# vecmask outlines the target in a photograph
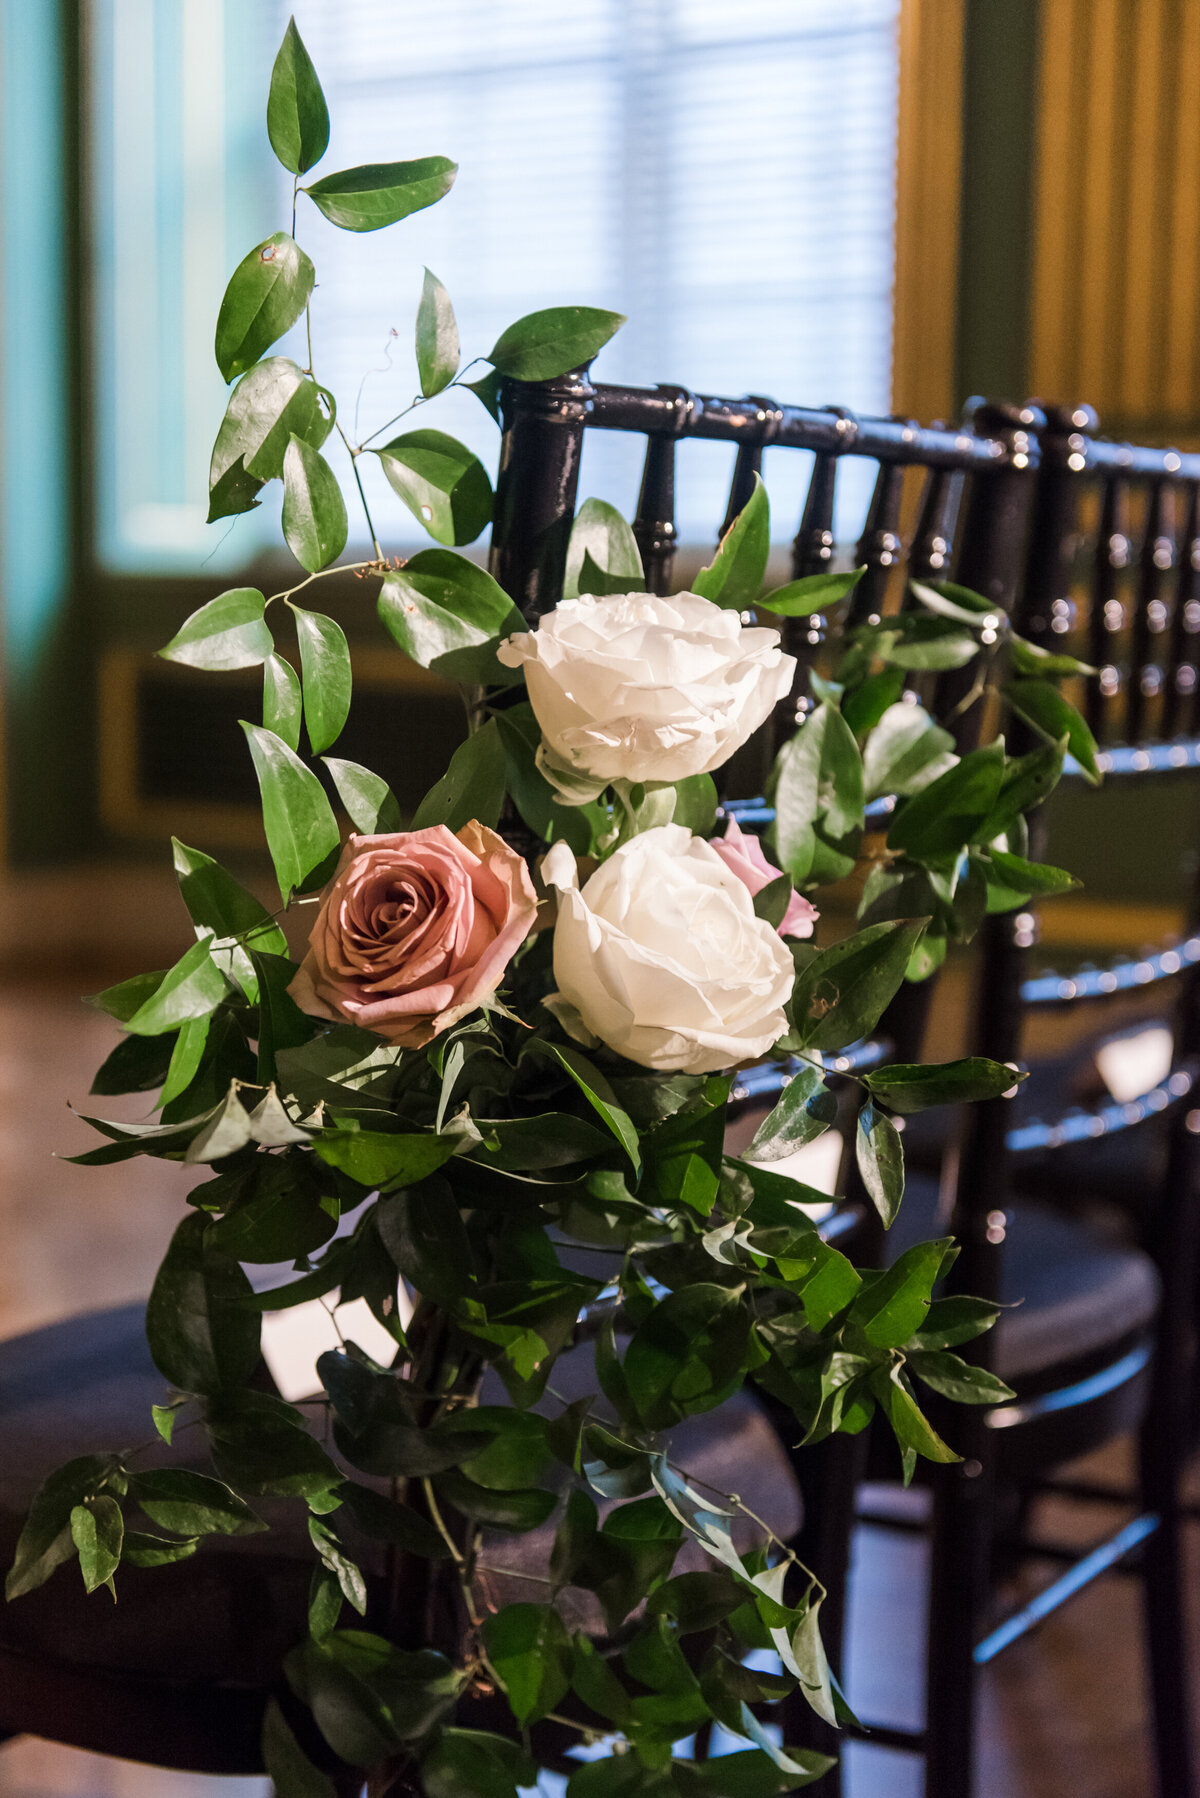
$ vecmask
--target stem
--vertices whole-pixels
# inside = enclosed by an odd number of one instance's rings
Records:
[[[286,589],[270,595],[265,602],[267,606],[278,600],[287,601],[296,593],[315,581],[337,574],[343,574],[376,568],[382,559],[381,555],[374,559],[328,567],[309,575],[301,581]]]
[[[297,209],[299,182],[299,174],[294,175],[292,203],[292,217],[291,236],[295,238],[297,214]],[[310,346],[310,363],[311,361],[311,344]]]
[[[367,500],[357,465],[360,451],[354,450],[339,423],[336,427],[350,455],[352,468],[375,554],[376,562],[383,562],[383,552],[371,516]]]
[[[359,446],[360,453],[378,437],[418,407],[428,403],[429,399],[439,396],[418,396],[405,408],[391,419],[364,438]],[[464,386],[463,376],[473,367],[487,359],[483,357],[476,357],[459,371],[458,375],[440,391],[447,392],[450,388]]]

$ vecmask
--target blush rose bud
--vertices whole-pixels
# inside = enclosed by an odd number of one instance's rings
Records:
[[[534,922],[538,902],[524,860],[491,830],[472,821],[455,834],[441,825],[410,832],[349,837],[336,872],[323,894],[306,955],[288,989],[299,1008],[310,1015],[358,1025],[403,1048],[421,1048],[491,996]]]
[[[773,880],[780,877],[781,871],[768,860],[758,836],[743,833],[735,818],[730,817],[724,838],[710,839],[710,845],[725,864],[745,886],[752,898]],[[793,892],[784,916],[778,927],[780,936],[803,938],[811,936],[819,913],[805,897]]]
[[[546,1002],[570,1035],[588,1047],[601,1042],[642,1066],[664,1071],[713,1072],[763,1056],[788,1028],[784,1008],[794,984],[794,961],[775,929],[755,915],[749,891],[707,843],[676,824],[651,829],[618,848],[579,889],[575,858],[565,843],[554,844],[542,863],[543,880],[559,894],[553,949],[554,976],[560,990]]]
[[[508,667],[523,667],[531,704],[542,734],[537,764],[567,803],[584,804],[614,781],[672,783],[720,768],[768,717],[775,704],[790,690],[796,662],[782,652],[777,630],[743,627],[738,614],[686,591],[668,598],[632,593],[564,601],[539,621],[536,631],[515,634],[498,646],[498,659]]]

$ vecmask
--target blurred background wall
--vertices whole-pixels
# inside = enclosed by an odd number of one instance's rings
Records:
[[[316,367],[364,432],[412,397],[411,329],[424,262],[448,284],[472,355],[511,317],[554,301],[615,305],[631,319],[597,364],[597,376],[948,418],[973,394],[1091,401],[1108,430],[1189,445],[1200,438],[1200,9],[1195,0],[630,0],[455,0],[432,10],[399,0],[296,0],[297,19],[328,91],[335,125],[328,166],[444,152],[463,165],[451,199],[380,237],[349,238],[302,211],[297,233],[318,264]],[[0,962],[18,968],[52,939],[62,966],[172,952],[179,938],[164,843],[170,829],[254,874],[260,831],[236,720],[256,699],[253,679],[193,677],[153,658],[188,610],[232,584],[281,585],[270,511],[205,525],[207,459],[225,400],[210,341],[224,281],[248,247],[289,220],[262,121],[270,63],[290,7],[263,0],[0,0],[0,630],[2,634],[3,872],[0,876]],[[342,753],[374,762],[415,800],[460,725],[449,696],[383,645],[364,586],[347,580],[336,602],[356,645],[356,721]],[[1186,869],[1179,848],[1141,814],[1115,820],[1111,844],[1080,846],[1091,895],[1136,908],[1175,903]],[[698,562],[723,514],[728,458],[691,445],[681,480],[681,537]],[[594,453],[582,488],[631,509],[638,470],[615,443]],[[494,467],[496,428],[464,394],[432,421],[462,436]],[[798,523],[803,468],[776,468],[766,467],[781,554]],[[381,489],[387,549],[416,548],[407,514]],[[850,553],[868,493],[850,473],[838,527]]]

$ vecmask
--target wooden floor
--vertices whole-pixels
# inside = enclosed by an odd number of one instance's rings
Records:
[[[52,1149],[68,1155],[96,1140],[67,1106],[107,1108],[107,1115],[135,1115],[141,1102],[119,1114],[116,1101],[88,1101],[91,1074],[115,1039],[111,1023],[74,999],[87,981],[51,987],[8,982],[0,996],[0,1337],[144,1294],[192,1179],[184,1170],[146,1161],[103,1169],[80,1169],[52,1158]],[[1151,1798],[1144,1737],[1145,1710],[1136,1586],[1109,1578],[1000,1659],[984,1679],[982,1767],[978,1798]],[[915,1721],[919,1710],[922,1553],[919,1539],[860,1532],[854,1585],[849,1696],[864,1711],[896,1724]],[[266,1781],[209,1780],[114,1763],[25,1739],[0,1749],[0,1798],[266,1798]],[[920,1798],[919,1773],[911,1759],[870,1749],[850,1749],[848,1798]],[[1193,1558],[1192,1588],[1200,1615],[1200,1563]]]

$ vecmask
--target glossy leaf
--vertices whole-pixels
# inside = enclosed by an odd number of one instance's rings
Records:
[[[420,1775],[423,1798],[518,1798],[518,1789],[533,1786],[536,1781],[536,1769],[528,1753],[515,1741],[481,1730],[453,1728],[442,1731],[434,1746],[421,1763]]]
[[[525,381],[551,380],[581,365],[587,364],[626,321],[623,315],[594,308],[575,306],[545,309],[524,316],[503,331],[486,358],[500,374]]]
[[[359,1184],[370,1187],[410,1185],[425,1179],[450,1158],[456,1146],[453,1137],[428,1134],[397,1134],[364,1130],[324,1132],[314,1139],[314,1150],[322,1161],[343,1171]]]
[[[573,523],[568,545],[563,587],[563,599],[573,599],[582,592],[619,593],[644,590],[645,582],[640,552],[630,527],[620,512],[604,501],[588,498],[580,507]],[[601,577],[599,583],[581,587],[581,578],[587,557]]]
[[[984,867],[987,879],[987,911],[994,912],[1009,910],[1024,903],[1031,897],[1048,897],[1079,889],[1082,883],[1065,870],[1045,864],[1035,863],[993,848],[989,852]]]
[[[727,609],[743,610],[756,604],[763,584],[770,548],[770,525],[768,496],[760,475],[756,473],[751,497],[725,533],[712,563],[701,569],[691,585],[694,592]]]
[[[379,618],[401,649],[419,664],[448,679],[493,684],[520,681],[520,671],[505,667],[496,660],[495,647],[501,638],[526,628],[524,619],[505,592],[483,568],[445,549],[422,550],[385,578],[378,600]]]
[[[352,681],[349,646],[343,628],[333,619],[290,604],[295,619],[301,658],[305,716],[312,753],[319,754],[334,742],[344,726],[350,708]]]
[[[210,671],[223,671],[257,666],[273,653],[274,644],[264,616],[266,599],[257,589],[239,588],[224,593],[192,614],[171,641],[158,653],[163,659]]]
[[[641,1174],[641,1157],[638,1134],[631,1120],[620,1104],[604,1076],[580,1050],[573,1046],[562,1045],[534,1037],[530,1047],[560,1066],[602,1119],[628,1155],[636,1178]]]
[[[458,166],[443,156],[434,156],[404,162],[362,165],[333,173],[303,189],[329,221],[341,228],[359,233],[381,229],[437,202],[452,188]]]
[[[1065,734],[1058,742],[1008,762],[995,806],[977,834],[976,841],[991,843],[1006,833],[1029,811],[1042,804],[1057,785],[1062,773],[1066,744]]]
[[[444,285],[426,268],[416,324],[416,356],[422,395],[429,399],[443,390],[453,379],[458,370],[460,357],[459,333],[450,297]]]
[[[85,1002],[124,1023],[128,1021],[146,1003],[166,977],[163,972],[139,974],[86,998]]]
[[[130,1495],[150,1518],[161,1527],[182,1535],[224,1534],[241,1535],[263,1531],[268,1527],[242,1498],[227,1485],[209,1475],[181,1468],[162,1468],[139,1471],[130,1476]]]
[[[224,294],[218,317],[215,342],[216,360],[226,383],[247,371],[302,315],[313,290],[315,272],[312,262],[287,233],[276,232],[250,252],[237,267]]]
[[[322,758],[331,775],[339,797],[356,830],[362,834],[383,834],[402,830],[403,821],[398,802],[389,786],[382,778],[355,762],[327,756]]]
[[[1094,676],[1099,672],[1097,668],[1066,654],[1051,652],[1012,633],[1009,638],[1010,652],[1013,668],[1017,674],[1051,679],[1076,676]]]
[[[1082,714],[1069,704],[1051,681],[1040,679],[1020,679],[1007,682],[1001,690],[1014,711],[1052,744],[1066,738],[1068,751],[1079,765],[1086,780],[1095,787],[1101,784],[1102,776],[1097,761],[1096,741]]]
[[[194,944],[165,976],[155,991],[125,1023],[125,1029],[132,1034],[159,1035],[179,1027],[190,1019],[208,1016],[229,992],[228,982],[210,954],[207,940],[202,939]]]
[[[187,1021],[179,1030],[158,1102],[160,1108],[168,1106],[187,1091],[200,1068],[210,1028],[210,1017],[207,1015]]]
[[[912,1394],[900,1363],[894,1362],[889,1370],[878,1369],[871,1377],[872,1388],[886,1411],[893,1430],[902,1448],[940,1464],[956,1463],[962,1459],[941,1438],[928,1422]],[[906,1466],[906,1483],[909,1476]]]
[[[890,1268],[865,1285],[852,1306],[850,1319],[874,1346],[884,1348],[899,1347],[920,1328],[928,1312],[932,1288],[953,1245],[950,1238],[917,1244],[905,1251]]]
[[[908,960],[924,929],[925,920],[886,922],[872,925],[813,957],[801,969],[793,992],[792,1011],[797,1034],[807,1049],[836,1052],[872,1031],[903,980]]]
[[[32,1501],[18,1541],[13,1563],[7,1574],[5,1592],[9,1602],[38,1588],[62,1564],[77,1552],[71,1528],[73,1508],[100,1492],[107,1481],[115,1477],[120,1490],[117,1458],[109,1455],[90,1455],[74,1459],[54,1470],[41,1485]]]
[[[908,1351],[906,1358],[906,1367],[933,1390],[954,1402],[969,1404],[1002,1404],[1015,1396],[1014,1391],[995,1375],[984,1368],[969,1364],[960,1357],[945,1351]]]
[[[261,502],[258,497],[264,484],[246,472],[243,459],[240,454],[210,486],[209,507],[206,522],[212,523],[224,517],[240,515],[258,508]]]
[[[747,1159],[758,1162],[769,1162],[787,1157],[822,1134],[836,1121],[838,1108],[836,1098],[826,1085],[822,1070],[805,1062],[790,1079],[776,1105],[759,1127],[746,1152]]]
[[[208,942],[216,964],[225,972],[232,973],[244,989],[253,983],[253,970],[246,956],[250,948],[274,954],[287,954],[287,938],[263,905],[211,857],[172,838],[173,860],[180,891],[199,938]],[[214,942],[236,939],[241,949],[214,949]]]
[[[844,855],[845,866],[826,869],[817,865],[828,857],[829,850],[853,838],[863,823],[863,763],[855,738],[836,707],[826,702],[821,704],[779,754],[775,798],[776,808],[775,837],[779,860],[798,885],[817,874],[845,874],[853,864],[853,854]]]
[[[420,829],[441,823],[455,833],[472,819],[492,829],[498,824],[505,794],[505,758],[495,719],[490,719],[484,726],[466,739],[453,754],[446,772],[422,800],[412,820],[411,828]]]
[[[332,1779],[315,1767],[301,1748],[276,1699],[271,1696],[264,1711],[261,1740],[261,1748],[263,1765],[272,1782],[277,1798],[338,1798]]]
[[[892,666],[915,671],[944,671],[964,666],[979,653],[979,642],[971,631],[949,619],[907,613],[890,620],[877,633],[874,640],[875,651],[884,662]]]
[[[865,1080],[872,1093],[893,1110],[903,1113],[913,1113],[936,1105],[972,1102],[996,1097],[1014,1087],[1027,1077],[1010,1066],[982,1057],[972,1057],[954,1061],[924,1065],[891,1064],[866,1075]]]
[[[243,721],[241,725],[249,743],[262,797],[264,826],[283,901],[287,904],[292,892],[321,884],[330,873],[340,846],[340,835],[329,801],[318,779],[289,747],[271,732]]]
[[[569,1689],[572,1646],[561,1617],[550,1605],[515,1603],[484,1619],[483,1633],[488,1655],[499,1676],[516,1720],[523,1726],[553,1710]]]
[[[163,1376],[180,1391],[210,1394],[244,1382],[256,1366],[259,1352],[259,1317],[241,1303],[252,1289],[237,1263],[206,1247],[207,1218],[192,1214],[179,1225],[157,1274],[147,1306],[146,1331],[152,1357]]]
[[[998,741],[968,755],[904,803],[891,826],[887,840],[889,848],[899,850],[916,859],[930,861],[957,854],[967,843],[977,839],[982,825],[990,817],[997,802],[1004,774],[1004,744]]]
[[[345,548],[348,530],[346,508],[336,476],[319,452],[293,433],[285,454],[283,468],[284,490],[282,526],[286,542],[299,563],[311,574],[318,571],[337,558]]]
[[[267,109],[268,136],[276,156],[285,169],[294,174],[303,174],[322,157],[327,147],[330,127],[328,109],[315,69],[292,18],[289,22],[272,69]]]
[[[498,425],[502,422],[500,402],[500,387],[501,377],[494,368],[478,380],[461,382],[460,385],[473,392]]]
[[[933,1350],[958,1346],[976,1338],[995,1325],[1002,1307],[964,1294],[934,1300],[919,1331],[913,1340],[913,1346]]]
[[[446,545],[461,545],[473,542],[491,521],[493,499],[491,483],[480,459],[455,439],[435,429],[421,429],[402,434],[376,452],[389,484],[432,537]]]
[[[863,754],[864,791],[867,799],[883,795],[907,796],[916,793],[946,772],[955,764],[954,741],[950,733],[940,728],[921,706],[901,702],[890,705],[868,736]]]
[[[971,590],[948,582],[934,584],[911,581],[911,590],[916,599],[931,612],[977,629],[989,624],[994,630],[1004,628],[1007,622],[1003,608]]]
[[[243,376],[233,391],[213,449],[209,472],[210,500],[209,520],[250,508],[245,504],[231,502],[239,496],[221,485],[239,460],[256,493],[262,483],[282,476],[286,449],[293,433],[317,449],[326,440],[333,420],[321,404],[322,391],[290,358],[273,357],[256,364]]]
[[[904,1193],[904,1160],[902,1140],[895,1126],[887,1116],[868,1102],[859,1113],[855,1137],[856,1158],[860,1174],[885,1228],[891,1228]]]
[[[300,678],[289,662],[275,653],[266,659],[264,666],[263,725],[295,752],[299,749],[303,702]]]
[[[755,601],[757,608],[781,616],[806,616],[829,608],[838,603],[856,587],[866,570],[862,567],[844,573],[821,573],[797,579],[764,594]]]
[[[280,1263],[313,1254],[329,1240],[338,1225],[321,1204],[319,1191],[305,1163],[296,1158],[258,1155],[243,1175],[231,1176],[237,1183],[237,1205],[209,1226],[207,1244],[239,1262],[253,1264]]]

